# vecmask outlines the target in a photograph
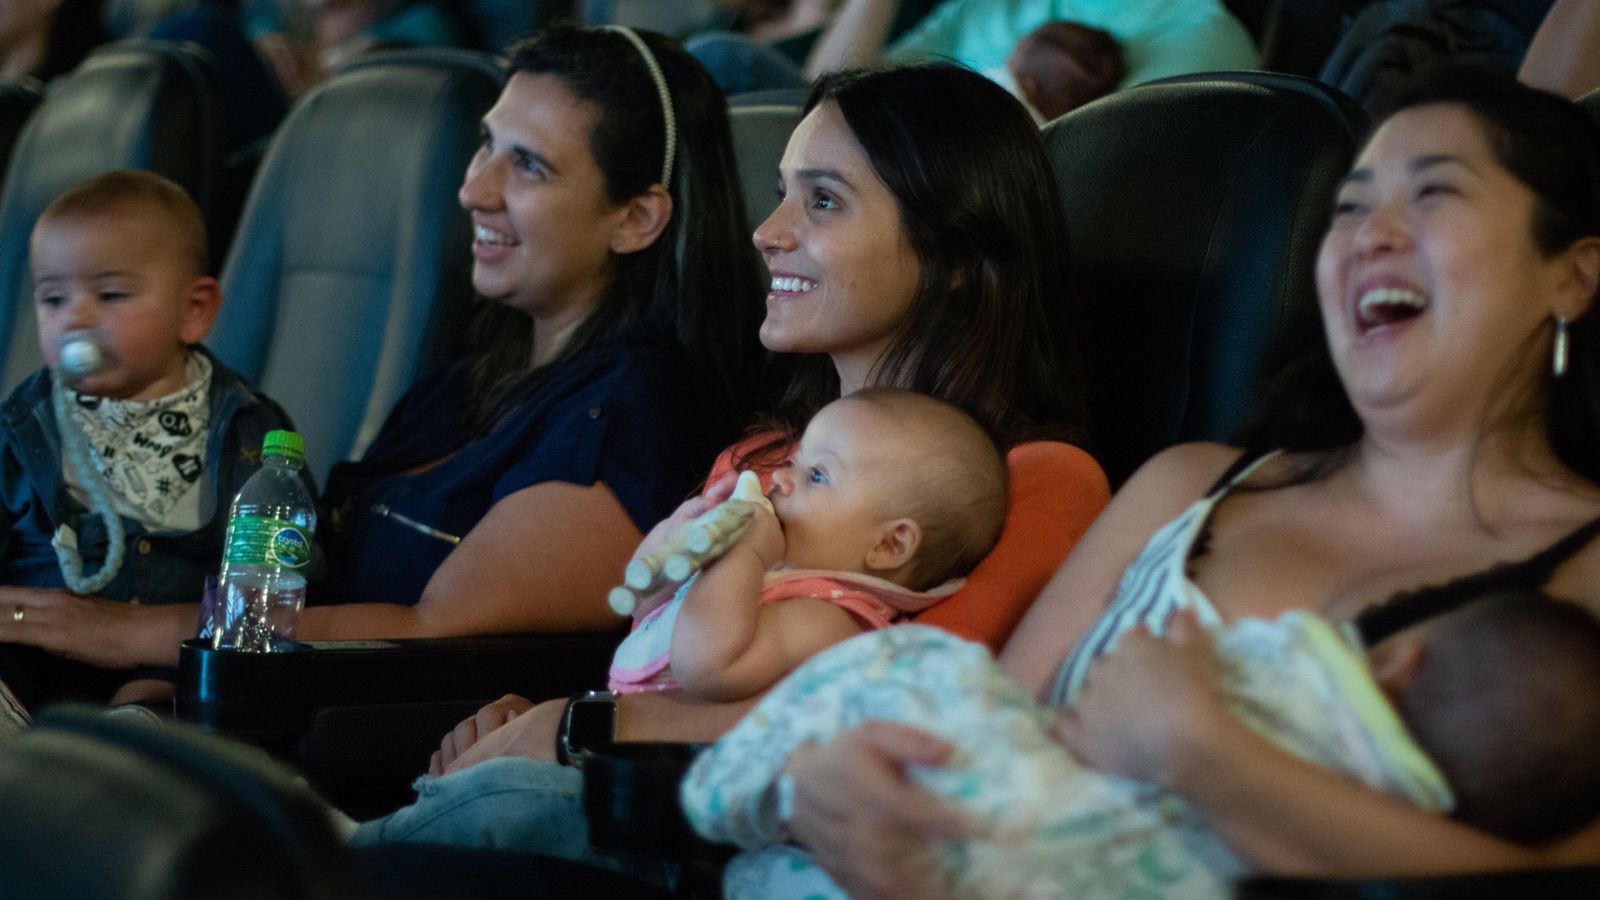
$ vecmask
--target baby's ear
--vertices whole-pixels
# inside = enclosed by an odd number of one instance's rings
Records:
[[[918,523],[908,518],[900,518],[883,523],[878,542],[869,550],[866,559],[866,566],[874,571],[892,572],[902,568],[914,561],[921,542],[921,529]]]
[[[1370,652],[1369,659],[1374,679],[1391,702],[1396,704],[1419,670],[1426,654],[1426,641],[1415,635],[1400,635],[1382,642]]]
[[[179,337],[184,344],[191,345],[200,343],[212,327],[220,309],[221,297],[220,285],[217,279],[208,276],[195,279],[190,285],[184,299],[184,308],[179,330]]]

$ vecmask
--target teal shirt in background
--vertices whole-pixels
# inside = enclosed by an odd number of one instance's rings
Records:
[[[891,45],[888,56],[899,61],[931,57],[950,57],[982,73],[1003,68],[1017,41],[1047,21],[1063,20],[1101,29],[1111,34],[1122,47],[1128,73],[1121,87],[1174,75],[1205,71],[1249,69],[1259,66],[1259,53],[1244,26],[1224,9],[1219,0],[945,0],[920,24]]]

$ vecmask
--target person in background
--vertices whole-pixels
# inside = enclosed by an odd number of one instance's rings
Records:
[[[1576,99],[1600,87],[1600,5],[1588,0],[1556,0],[1534,34],[1518,72],[1518,79],[1531,86]]]
[[[466,46],[465,33],[450,11],[431,0],[250,0],[246,9],[244,29],[290,99],[299,97],[346,61],[373,50],[431,46]]]
[[[1009,57],[1003,74],[994,77],[1025,102],[1040,123],[1048,122],[1112,91],[1125,79],[1127,70],[1121,49],[1108,32],[1073,23],[1047,22],[1023,38]]]
[[[0,8],[0,82],[32,77],[46,82],[69,72],[92,50],[106,40],[101,14],[101,0],[7,0]]]
[[[896,62],[929,57],[949,58],[982,72],[1000,72],[1022,38],[1049,21],[1063,21],[1105,31],[1121,46],[1127,70],[1118,88],[1185,73],[1256,68],[1260,56],[1245,28],[1216,0],[1042,0],[944,0],[912,30],[887,44],[889,28],[900,0],[845,0],[829,29],[818,42],[805,68],[808,75],[875,62],[883,57]]]

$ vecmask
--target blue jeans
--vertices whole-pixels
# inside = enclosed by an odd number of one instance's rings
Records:
[[[609,868],[657,884],[669,886],[676,881],[678,864],[661,858],[593,850],[588,843],[588,828],[582,805],[582,775],[578,769],[522,758],[497,758],[442,777],[421,776],[413,785],[419,794],[415,803],[387,816],[361,824],[349,840],[352,847],[394,842],[424,843],[533,852]]]

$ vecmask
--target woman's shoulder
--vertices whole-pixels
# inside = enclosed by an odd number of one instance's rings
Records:
[[[1245,461],[1248,452],[1238,447],[1212,442],[1192,442],[1173,446],[1157,453],[1138,468],[1124,486],[1123,490],[1155,491],[1181,493],[1193,499],[1205,495],[1231,468]],[[1260,457],[1250,454],[1251,460]]]

